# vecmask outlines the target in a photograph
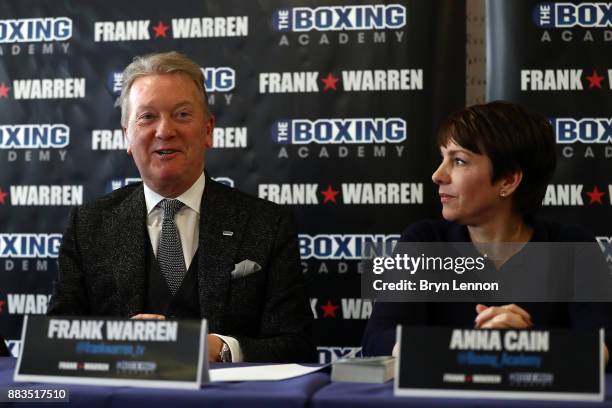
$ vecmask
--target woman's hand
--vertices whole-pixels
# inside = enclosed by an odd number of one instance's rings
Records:
[[[501,306],[493,306],[489,307],[480,303],[476,307],[476,311],[477,315],[475,321],[474,328],[491,329],[522,329],[529,328],[533,326],[529,313],[520,307],[514,304],[510,304]]]

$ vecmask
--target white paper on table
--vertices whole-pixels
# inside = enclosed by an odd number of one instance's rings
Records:
[[[320,370],[325,367],[308,367],[296,364],[276,364],[272,365],[262,365],[246,367],[238,367],[210,369],[210,382],[237,381],[269,381],[282,380],[296,377],[311,373]]]

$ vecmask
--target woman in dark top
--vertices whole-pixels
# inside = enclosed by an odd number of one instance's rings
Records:
[[[548,120],[542,115],[529,112],[515,104],[497,101],[486,104],[468,107],[453,114],[442,123],[437,138],[443,160],[431,177],[438,187],[444,221],[424,221],[413,224],[402,234],[401,242],[472,242],[476,248],[485,243],[525,243],[529,241],[552,242],[588,242],[594,239],[580,229],[545,221],[532,216],[539,208],[556,165],[554,132]],[[394,347],[397,324],[521,329],[536,327],[612,327],[612,315],[610,305],[603,303],[534,303],[489,305],[470,303],[376,303],[366,329],[362,343],[364,355],[390,355]],[[510,254],[494,263],[499,268],[510,258]],[[605,347],[606,361],[608,353]]]

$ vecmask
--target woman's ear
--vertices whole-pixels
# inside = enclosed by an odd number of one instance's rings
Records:
[[[523,174],[522,170],[516,170],[516,171],[509,173],[505,176],[500,179],[500,190],[499,195],[502,197],[506,197],[512,195],[521,183]]]

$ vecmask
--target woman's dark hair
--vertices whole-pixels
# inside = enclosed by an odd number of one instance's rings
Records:
[[[553,175],[556,166],[555,137],[553,129],[547,118],[541,114],[529,112],[521,106],[506,101],[495,101],[489,103],[467,107],[452,114],[442,122],[438,134],[438,145],[445,146],[452,142],[477,154],[484,154],[489,157],[492,163],[492,183],[517,170],[522,170],[522,181],[513,194],[514,209],[519,213],[525,215],[535,212],[540,208],[547,186]]]

